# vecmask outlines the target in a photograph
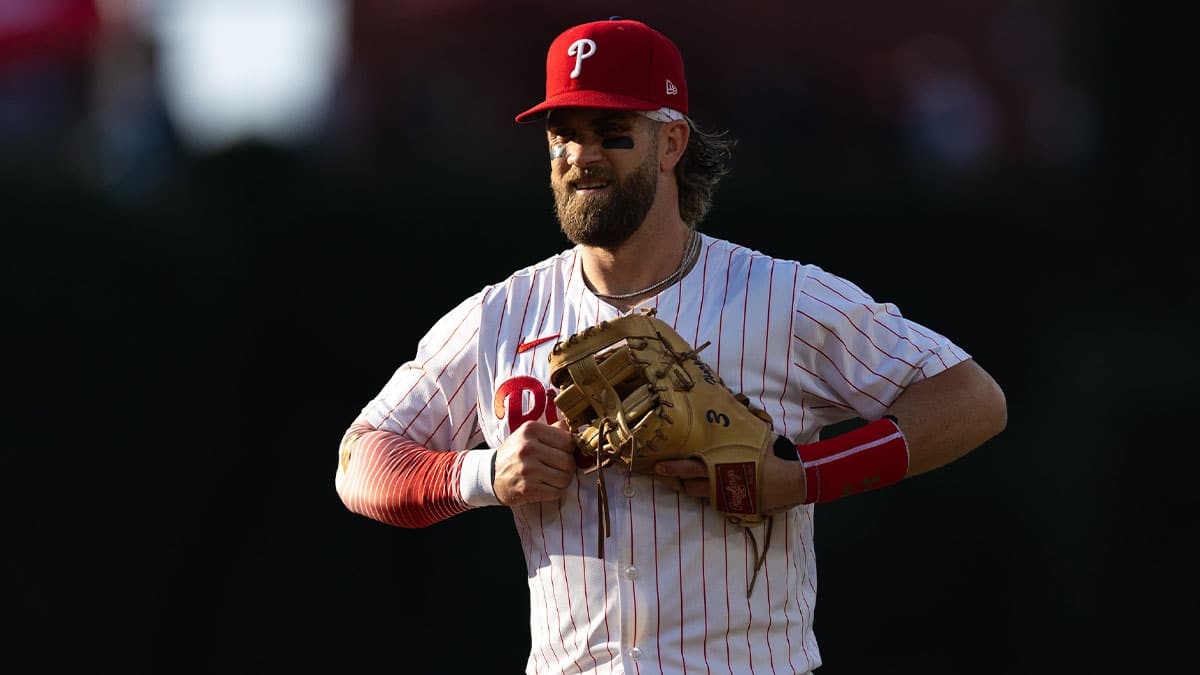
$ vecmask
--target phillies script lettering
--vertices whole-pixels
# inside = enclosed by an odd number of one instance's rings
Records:
[[[558,419],[558,413],[553,401],[557,392],[553,389],[545,387],[538,379],[528,376],[518,376],[505,381],[498,386],[494,398],[494,413],[497,419],[506,421],[509,433],[514,432],[523,422],[545,419],[547,424],[554,424]]]

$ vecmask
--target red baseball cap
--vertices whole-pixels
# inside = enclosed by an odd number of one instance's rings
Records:
[[[567,29],[552,42],[548,51],[546,65],[546,99],[515,118],[518,123],[528,122],[537,113],[559,107],[586,107],[646,111],[667,107],[687,114],[687,89],[681,52],[670,39],[642,22],[614,17],[609,20],[586,23]]]

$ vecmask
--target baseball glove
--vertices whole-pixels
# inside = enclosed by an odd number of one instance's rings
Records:
[[[609,527],[602,467],[618,462],[631,472],[654,475],[654,465],[661,460],[689,458],[700,460],[707,467],[711,502],[730,522],[750,528],[763,523],[769,517],[760,509],[763,459],[775,439],[771,418],[765,411],[752,407],[745,396],[733,393],[707,364],[696,355],[708,342],[695,349],[650,309],[590,327],[555,344],[550,356],[550,381],[559,391],[554,402],[573,430],[580,453],[594,461],[584,472],[596,472],[600,494],[601,520],[600,552]]]

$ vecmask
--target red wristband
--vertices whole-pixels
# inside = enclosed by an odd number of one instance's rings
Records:
[[[908,469],[909,461],[907,442],[900,428],[892,418],[886,417],[835,437],[797,447],[797,453],[805,468],[807,494],[804,503],[826,502],[893,484],[903,479]]]

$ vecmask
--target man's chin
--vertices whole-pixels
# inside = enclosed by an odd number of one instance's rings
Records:
[[[565,223],[560,219],[560,226],[562,231],[573,244],[587,246],[597,246],[597,240],[593,232],[583,229],[572,223]]]
[[[600,230],[563,227],[563,231],[574,244],[605,249],[615,249],[625,243],[632,236],[633,232],[627,232],[623,235],[615,235],[611,232]]]

